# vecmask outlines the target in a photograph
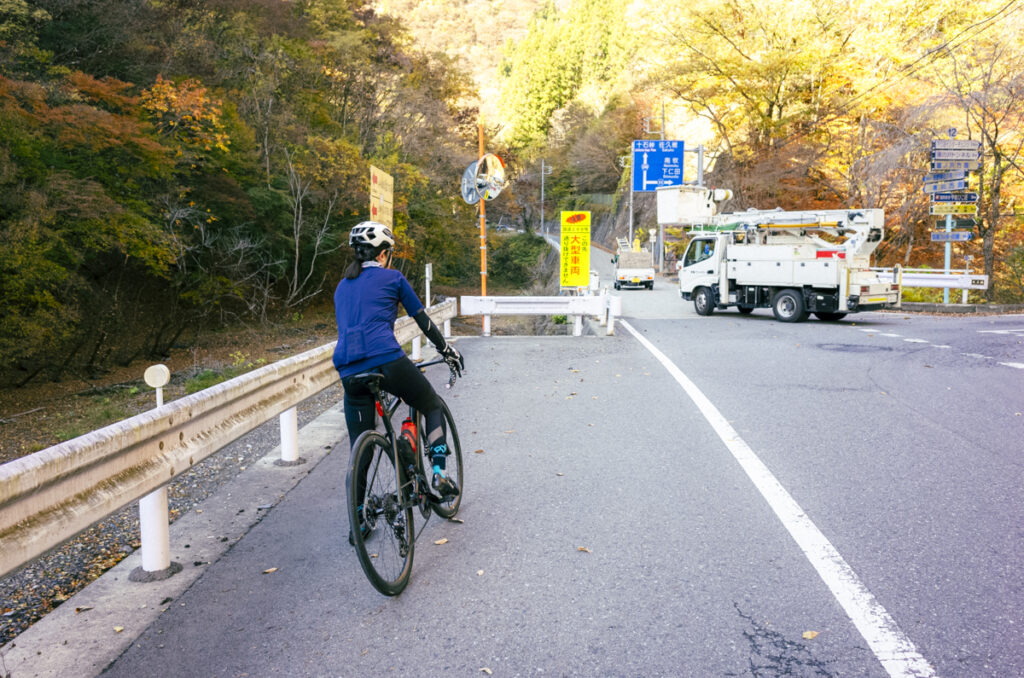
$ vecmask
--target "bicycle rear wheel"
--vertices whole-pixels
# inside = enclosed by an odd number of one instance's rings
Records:
[[[447,440],[449,453],[446,463],[446,473],[454,479],[459,490],[459,494],[439,504],[433,504],[433,509],[442,517],[449,519],[455,516],[459,509],[464,492],[463,480],[464,480],[462,455],[460,442],[456,426],[447,404],[439,397],[442,407],[442,414],[444,418],[447,431]],[[426,427],[421,413],[418,428],[420,432],[421,448],[424,452],[424,462],[427,470],[426,477],[430,477],[430,460],[426,435]]]
[[[415,539],[412,507],[406,496],[402,471],[393,467],[391,446],[387,438],[374,431],[368,431],[361,434],[355,445],[347,478],[348,509],[352,538],[362,569],[373,586],[383,595],[394,596],[403,591],[409,580],[413,560]]]

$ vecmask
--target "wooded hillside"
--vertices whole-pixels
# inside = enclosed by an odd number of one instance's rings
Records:
[[[441,283],[461,280],[476,272],[472,212],[458,197],[457,180],[475,154],[476,112],[463,106],[471,82],[442,57],[421,54],[398,22],[348,0],[72,1],[0,1],[0,224],[0,370],[6,383],[23,383],[35,376],[56,377],[67,369],[90,370],[138,356],[160,356],[174,341],[204,325],[293,313],[333,288],[348,257],[347,229],[367,216],[369,164],[395,176],[395,218],[407,274],[415,281],[422,261],[435,261],[435,276]]]
[[[941,265],[941,245],[929,242],[935,222],[920,183],[928,168],[930,142],[952,129],[983,144],[982,170],[971,181],[981,201],[972,241],[955,245],[956,267],[967,253],[993,278],[989,301],[1024,301],[1024,152],[1024,3],[1001,0],[814,0],[694,0],[660,5],[612,0],[376,0],[0,0],[0,383],[13,384],[160,354],[204,325],[283,318],[325,298],[346,262],[345,234],[368,213],[368,168],[372,164],[394,175],[400,265],[415,283],[425,261],[432,261],[438,284],[474,284],[479,278],[475,212],[459,198],[458,179],[476,153],[477,123],[483,106],[489,149],[507,159],[513,182],[487,212],[492,223],[514,221],[531,230],[539,225],[540,160],[553,172],[546,179],[546,217],[566,208],[622,210],[629,171],[623,162],[633,139],[667,137],[705,146],[712,163],[705,183],[735,189],[731,208],[882,207],[887,214],[889,233],[879,252],[882,264]]]

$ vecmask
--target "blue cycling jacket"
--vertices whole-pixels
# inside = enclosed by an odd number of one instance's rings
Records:
[[[399,302],[411,318],[424,308],[408,281],[400,271],[378,267],[365,267],[357,278],[351,280],[343,278],[337,287],[334,296],[335,313],[338,331],[338,340],[333,356],[333,363],[341,377],[353,375],[392,361],[406,355],[393,334]]]

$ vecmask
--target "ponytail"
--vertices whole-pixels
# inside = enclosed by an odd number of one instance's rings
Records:
[[[345,279],[352,280],[356,279],[362,271],[364,262],[374,260],[387,246],[385,243],[377,247],[370,247],[366,245],[359,244],[354,247],[354,260],[347,266],[344,276]]]
[[[344,276],[345,279],[352,280],[356,279],[362,271],[362,262],[355,258],[347,267]]]

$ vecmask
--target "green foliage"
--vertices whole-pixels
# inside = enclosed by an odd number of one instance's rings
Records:
[[[253,362],[248,355],[240,351],[229,354],[232,360],[231,364],[221,369],[206,368],[185,381],[185,393],[190,394],[200,391],[243,374],[266,363],[265,359],[261,358]]]
[[[94,3],[0,1],[0,192],[0,382],[22,383],[40,374],[54,378],[69,370],[90,372],[143,355],[159,358],[187,328],[242,318],[265,319],[274,312],[296,313],[332,286],[349,255],[343,245],[349,227],[367,216],[369,164],[394,174],[396,229],[412,271],[429,257],[441,283],[458,284],[474,277],[471,213],[449,188],[468,161],[458,139],[464,133],[466,80],[448,60],[413,53],[399,24],[342,0],[282,2],[139,3],[132,0],[100,0]]]
[[[626,4],[612,0],[574,0],[562,11],[557,10],[554,2],[548,2],[535,14],[526,37],[506,48],[506,57],[501,66],[501,72],[505,79],[502,94],[503,110],[512,129],[509,141],[518,146],[537,144],[547,138],[552,122],[552,115],[582,94],[587,94],[589,107],[601,110],[635,51],[636,34],[627,29]]]
[[[529,233],[523,233],[506,237],[492,238],[488,239],[488,277],[497,284],[513,287],[524,287],[531,281],[539,260],[548,250],[548,245],[542,237]]]

